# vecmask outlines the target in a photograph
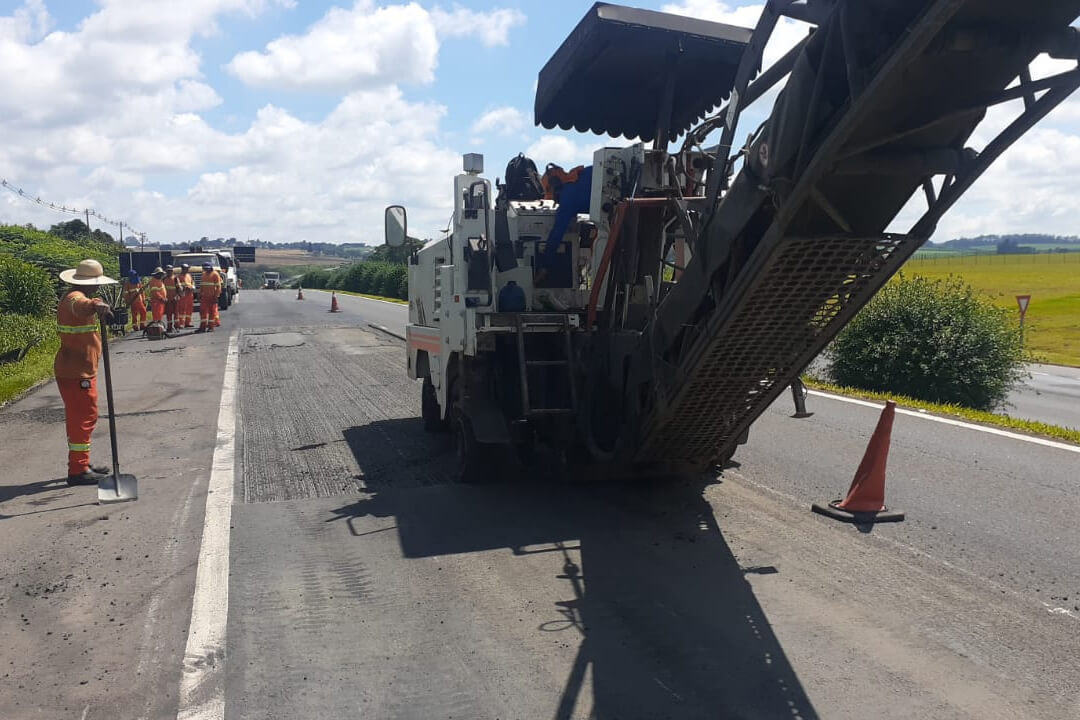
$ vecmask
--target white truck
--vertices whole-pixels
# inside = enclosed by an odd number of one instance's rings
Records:
[[[172,261],[174,272],[178,272],[180,267],[184,263],[188,263],[197,288],[201,287],[202,269],[203,263],[208,261],[221,276],[224,282],[219,299],[219,310],[227,310],[235,299],[238,291],[236,280],[236,270],[230,254],[213,251],[205,251],[198,247],[193,247],[189,252],[173,254]],[[199,306],[199,292],[195,293],[195,305]]]

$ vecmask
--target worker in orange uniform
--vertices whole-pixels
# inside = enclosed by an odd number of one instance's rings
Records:
[[[165,315],[167,323],[167,332],[173,332],[177,326],[178,310],[178,281],[172,265],[168,263],[164,269],[165,274],[163,280],[166,291],[166,304]]]
[[[200,326],[196,332],[211,332],[216,327],[221,326],[218,312],[218,302],[221,291],[222,283],[220,274],[215,270],[210,262],[204,262],[202,266],[202,276],[199,290],[200,294]]]
[[[166,308],[167,298],[167,292],[163,279],[165,274],[161,267],[157,267],[152,274],[151,279],[148,284],[148,293],[151,309],[152,321],[156,323],[162,323]]]
[[[178,327],[187,328],[193,327],[192,320],[194,305],[195,282],[190,272],[190,267],[189,263],[182,263],[181,272],[177,277],[179,294],[178,299]]]
[[[143,287],[137,271],[132,269],[123,284],[123,299],[130,309],[132,318],[133,331],[139,331],[145,328],[147,315],[147,311],[143,295]]]
[[[60,272],[61,280],[71,286],[58,303],[57,318],[60,346],[54,361],[54,371],[58,388],[64,404],[68,447],[68,485],[97,484],[99,480],[109,476],[108,468],[90,466],[90,452],[91,436],[98,418],[96,377],[101,350],[100,319],[111,315],[109,305],[102,300],[93,297],[97,287],[117,283],[104,275],[102,265],[96,260],[89,259],[81,262],[77,268]]]

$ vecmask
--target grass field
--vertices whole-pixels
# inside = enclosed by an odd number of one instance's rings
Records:
[[[1039,361],[1080,367],[1080,258],[1071,257],[1065,262],[1061,257],[1034,259],[1030,256],[1004,256],[987,258],[990,262],[971,263],[971,259],[937,259],[931,262],[916,260],[908,263],[902,270],[907,275],[918,275],[933,279],[956,276],[990,297],[993,302],[1018,314],[1016,295],[1031,294],[1031,299],[1025,322],[1027,344]]]
[[[256,253],[256,262],[253,267],[258,268],[262,266],[271,267],[312,266],[335,266],[349,261],[342,258],[338,258],[322,256],[316,256],[301,250],[283,249],[271,249],[257,248]]]

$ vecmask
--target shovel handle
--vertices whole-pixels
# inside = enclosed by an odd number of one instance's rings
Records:
[[[113,465],[113,473],[117,494],[119,494],[119,470],[117,440],[111,373],[110,360],[108,345],[108,328],[104,315],[100,320],[100,325],[102,345],[102,354],[104,369],[106,394],[109,418],[109,426]]]

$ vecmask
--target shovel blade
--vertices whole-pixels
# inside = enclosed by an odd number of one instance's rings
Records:
[[[98,504],[106,504],[138,500],[136,476],[127,474],[119,474],[99,480],[98,489]]]

